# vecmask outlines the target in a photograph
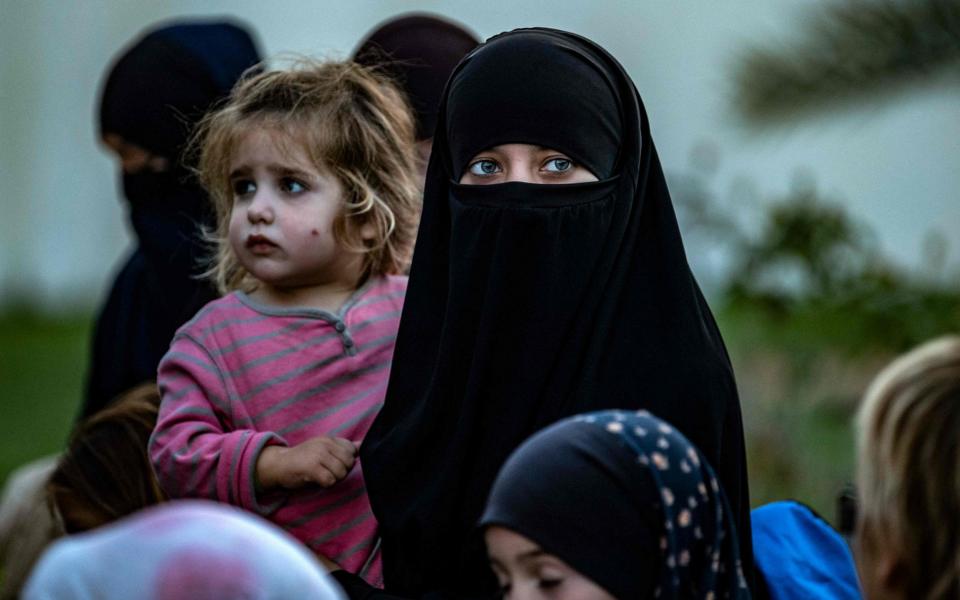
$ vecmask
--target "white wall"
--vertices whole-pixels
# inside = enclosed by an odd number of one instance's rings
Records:
[[[441,13],[471,26],[483,37],[520,26],[546,25],[577,31],[603,44],[626,65],[644,98],[662,161],[668,173],[687,170],[692,149],[705,140],[717,146],[722,160],[711,182],[717,193],[728,196],[744,178],[753,181],[762,197],[785,193],[798,168],[814,173],[821,188],[846,203],[851,212],[877,230],[884,249],[904,265],[919,265],[923,236],[933,227],[954,238],[960,227],[960,164],[960,89],[924,88],[880,104],[761,135],[745,133],[734,124],[729,105],[729,66],[745,44],[777,43],[788,37],[811,2],[799,0],[755,0],[726,3],[701,2],[549,1],[438,0],[417,3],[395,0],[277,0],[132,2],[120,0],[87,0],[83,2],[0,0],[0,207],[0,302],[24,294],[51,310],[98,303],[129,244],[113,163],[97,143],[94,116],[100,78],[112,55],[148,24],[178,15],[234,15],[257,29],[266,55],[288,52],[345,56],[372,25],[395,14],[415,9]]]

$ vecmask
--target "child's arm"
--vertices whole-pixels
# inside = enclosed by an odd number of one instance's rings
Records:
[[[150,457],[160,484],[172,498],[194,497],[211,499],[235,505],[263,514],[269,514],[277,506],[260,506],[255,489],[256,463],[262,449],[275,444],[286,445],[285,441],[276,433],[257,431],[250,424],[236,423],[222,372],[205,347],[187,335],[178,335],[159,365],[158,382],[162,398],[158,421],[149,445]]]

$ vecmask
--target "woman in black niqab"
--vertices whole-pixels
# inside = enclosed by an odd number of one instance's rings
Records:
[[[202,242],[201,227],[213,225],[213,212],[205,192],[180,159],[192,127],[214,103],[225,97],[242,74],[261,60],[250,32],[233,22],[173,22],[152,29],[123,51],[111,67],[103,85],[99,112],[101,136],[125,159],[121,182],[137,246],[117,275],[96,324],[84,403],[79,418],[88,417],[134,386],[156,378],[157,367],[177,328],[217,294],[212,285],[198,278],[207,249]],[[123,155],[130,148],[164,166],[157,168],[141,165],[131,170]]]
[[[752,565],[746,468],[740,407],[731,367],[720,333],[687,264],[673,209],[640,97],[622,66],[603,49],[581,36],[548,29],[522,29],[494,37],[465,58],[448,82],[427,177],[423,212],[385,405],[360,450],[371,503],[381,526],[386,590],[401,595],[420,595],[433,591],[459,597],[487,595],[496,591],[476,526],[495,475],[511,451],[537,430],[564,417],[604,408],[645,409],[676,425],[715,466],[730,501],[745,564]],[[510,142],[558,150],[594,174],[599,181],[565,185],[540,185],[517,182],[472,186],[457,183],[476,153]]]

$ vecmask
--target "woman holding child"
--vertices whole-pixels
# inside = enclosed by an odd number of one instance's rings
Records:
[[[456,597],[487,595],[496,591],[477,526],[495,476],[511,451],[536,431],[566,416],[602,408],[645,409],[677,426],[714,466],[729,498],[743,565],[752,566],[745,457],[740,407],[731,368],[721,336],[689,268],[642,102],[627,73],[605,50],[581,36],[549,29],[526,29],[496,36],[464,59],[448,83],[427,175],[422,219],[385,405],[360,449],[367,487],[383,541],[384,573],[388,592],[415,596],[435,592]]]

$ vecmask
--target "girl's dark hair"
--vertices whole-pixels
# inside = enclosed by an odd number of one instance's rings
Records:
[[[46,491],[48,504],[55,517],[60,518],[67,533],[74,533],[94,528],[167,499],[154,474],[147,450],[148,441],[156,423],[160,397],[154,382],[131,389],[112,404],[79,424],[72,433],[66,448],[47,484]]]

